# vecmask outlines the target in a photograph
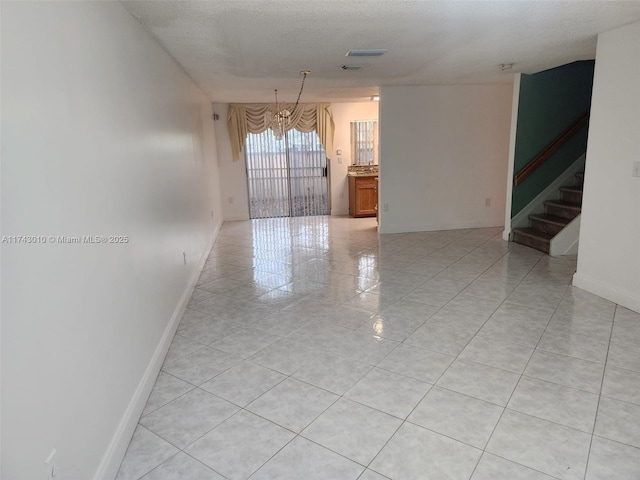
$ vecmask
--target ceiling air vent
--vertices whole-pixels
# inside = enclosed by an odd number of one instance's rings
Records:
[[[340,67],[340,68],[345,71],[355,71],[359,70],[363,68],[363,65],[345,64]]]
[[[355,57],[374,57],[381,56],[388,51],[384,49],[351,49],[344,55],[346,56]]]

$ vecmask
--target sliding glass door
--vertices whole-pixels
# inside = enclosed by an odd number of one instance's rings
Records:
[[[289,130],[281,140],[277,140],[270,129],[260,134],[248,134],[245,146],[245,155],[248,185],[250,218],[262,218],[296,216],[329,215],[329,206],[326,154],[315,131],[306,133],[295,130]]]

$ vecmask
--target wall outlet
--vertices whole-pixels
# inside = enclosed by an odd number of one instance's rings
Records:
[[[491,198],[489,197],[488,196],[485,200],[485,206],[487,207],[491,206]]]
[[[228,198],[228,202],[229,204],[233,204],[234,200],[232,196],[231,196],[229,197]]]
[[[640,177],[640,162],[634,162],[633,167],[633,171],[632,176],[635,177]]]
[[[342,164],[342,157],[337,157],[337,162],[338,164]]]
[[[55,480],[59,479],[58,474],[58,467],[56,463],[56,449],[53,449],[45,461],[45,466],[46,480]]]

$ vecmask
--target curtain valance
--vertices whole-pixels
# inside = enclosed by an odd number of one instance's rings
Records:
[[[227,122],[233,157],[233,161],[238,161],[244,146],[247,134],[252,133],[256,134],[261,133],[268,129],[271,112],[275,112],[275,104],[230,104]],[[333,148],[333,139],[335,126],[332,116],[331,104],[299,104],[295,111],[292,104],[279,104],[280,109],[287,109],[292,112],[291,121],[286,130],[295,129],[305,132],[316,131],[328,157]]]

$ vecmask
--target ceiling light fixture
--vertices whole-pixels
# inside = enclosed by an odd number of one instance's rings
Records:
[[[512,63],[503,63],[505,64],[500,64],[499,66],[501,70],[501,71],[505,71],[510,70],[512,69],[514,64]]]
[[[312,71],[304,70],[299,72],[303,77],[299,93],[295,104],[292,111],[281,107],[278,101],[277,90],[275,88],[275,112],[273,112],[269,109],[265,115],[265,119],[269,126],[269,127],[273,132],[275,137],[279,140],[283,139],[284,134],[291,122],[291,117],[295,112],[300,100],[306,78]]]

